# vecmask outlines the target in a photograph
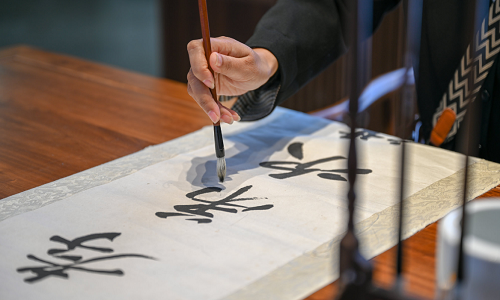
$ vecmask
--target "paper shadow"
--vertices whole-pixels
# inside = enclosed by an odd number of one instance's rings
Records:
[[[232,135],[225,135],[224,140],[233,142],[234,146],[230,148],[226,148],[226,181],[232,181],[236,175],[243,171],[258,168],[260,162],[268,160],[272,154],[283,150],[287,147],[291,140],[302,135],[310,135],[332,123],[329,121],[305,115],[301,115],[296,119],[288,114],[284,114],[274,120],[252,128],[246,131]],[[208,156],[200,157],[196,157],[191,160],[191,165],[186,172],[186,180],[194,186],[202,187],[211,186],[219,187],[224,189],[224,185],[218,182],[216,167],[217,159],[216,161],[215,153]],[[247,178],[238,178],[238,180],[243,180]]]

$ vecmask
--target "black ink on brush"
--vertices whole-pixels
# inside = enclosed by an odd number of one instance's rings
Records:
[[[217,174],[219,178],[220,182],[224,182],[224,181],[226,174],[226,170],[225,153],[222,135],[220,124],[218,125],[214,125],[214,133],[215,149],[217,160]]]
[[[113,252],[113,249],[109,248],[98,247],[83,245],[84,242],[99,239],[105,239],[112,241],[122,233],[110,232],[112,233],[102,233],[92,234],[77,238],[72,240],[68,240],[57,235],[50,238],[51,241],[62,243],[66,246],[66,249],[49,249],[47,253],[55,258],[70,261],[70,263],[61,263],[53,262],[39,258],[31,254],[27,255],[28,259],[45,264],[44,266],[39,266],[18,268],[16,272],[32,272],[35,276],[24,279],[25,282],[34,283],[50,276],[68,279],[69,277],[68,270],[82,271],[92,273],[111,275],[124,275],[123,271],[119,269],[110,270],[92,269],[81,266],[88,263],[94,263],[100,261],[124,258],[129,258],[133,257],[137,258],[154,259],[153,257],[139,254],[123,254],[103,256],[82,260],[82,256],[72,255],[55,255],[68,252],[78,248],[82,248],[93,251],[108,253]]]
[[[278,179],[286,179],[292,177],[298,176],[313,172],[318,172],[317,176],[321,178],[330,180],[347,181],[347,178],[335,173],[345,174],[349,173],[347,169],[334,169],[328,170],[317,168],[312,168],[313,166],[332,161],[341,160],[345,160],[346,158],[342,156],[332,156],[305,163],[282,161],[274,161],[262,162],[258,165],[262,167],[285,171],[289,171],[284,173],[272,174],[268,176]],[[287,149],[292,156],[299,159],[303,159],[303,143],[297,143],[292,143]],[[369,169],[356,169],[357,174],[369,174],[373,171]]]
[[[252,188],[252,186],[250,185],[240,189],[228,196],[220,200],[215,201],[211,201],[199,198],[198,196],[211,193],[220,193],[222,189],[215,187],[208,187],[186,194],[186,196],[194,201],[201,202],[200,204],[184,205],[175,205],[174,208],[177,212],[157,212],[156,216],[160,218],[167,218],[177,216],[194,217],[196,218],[188,218],[185,220],[195,221],[199,224],[211,223],[214,216],[214,214],[208,211],[220,211],[230,213],[236,213],[238,212],[237,208],[243,208],[240,212],[244,212],[256,210],[266,210],[271,209],[273,205],[269,204],[251,207],[240,205],[232,202],[248,201],[266,199],[268,198],[252,197],[247,197],[237,198]]]

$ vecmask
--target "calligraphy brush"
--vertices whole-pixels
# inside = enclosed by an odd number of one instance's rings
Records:
[[[209,63],[211,52],[210,33],[206,0],[198,0],[199,13],[202,32],[204,50],[209,69],[213,76],[215,80],[215,74]],[[213,124],[214,128],[214,135],[215,149],[217,160],[217,174],[221,182],[223,182],[225,178],[226,174],[226,170],[225,153],[222,134],[220,126],[220,119],[218,122]],[[210,90],[213,98],[216,103],[218,103],[216,88],[215,82],[214,83],[214,88]]]

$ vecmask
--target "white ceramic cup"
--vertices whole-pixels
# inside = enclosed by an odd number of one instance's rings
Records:
[[[484,300],[491,299],[500,300],[500,199],[494,198],[490,200],[480,200],[471,202],[467,204],[466,234],[464,240],[464,275],[464,284],[460,292],[464,299],[479,299]],[[458,248],[460,236],[461,208],[450,213],[439,222],[436,262],[436,273],[438,298],[444,299],[454,285],[457,267]]]

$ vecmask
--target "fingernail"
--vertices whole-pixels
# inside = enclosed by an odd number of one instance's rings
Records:
[[[241,119],[241,118],[238,114],[234,114],[233,117],[234,120],[236,121],[240,121]]]
[[[211,89],[215,88],[214,87],[214,83],[211,81],[207,79],[208,80],[204,80],[203,83],[208,87]]]
[[[227,115],[222,115],[221,118],[224,122],[228,124],[232,124],[233,122],[233,118],[231,116]]]
[[[207,113],[209,114],[208,115],[212,122],[215,123],[218,121],[218,118],[215,112],[211,111]]]
[[[222,59],[221,55],[217,53],[216,55],[217,57],[216,62],[216,66],[220,67],[222,64]]]

